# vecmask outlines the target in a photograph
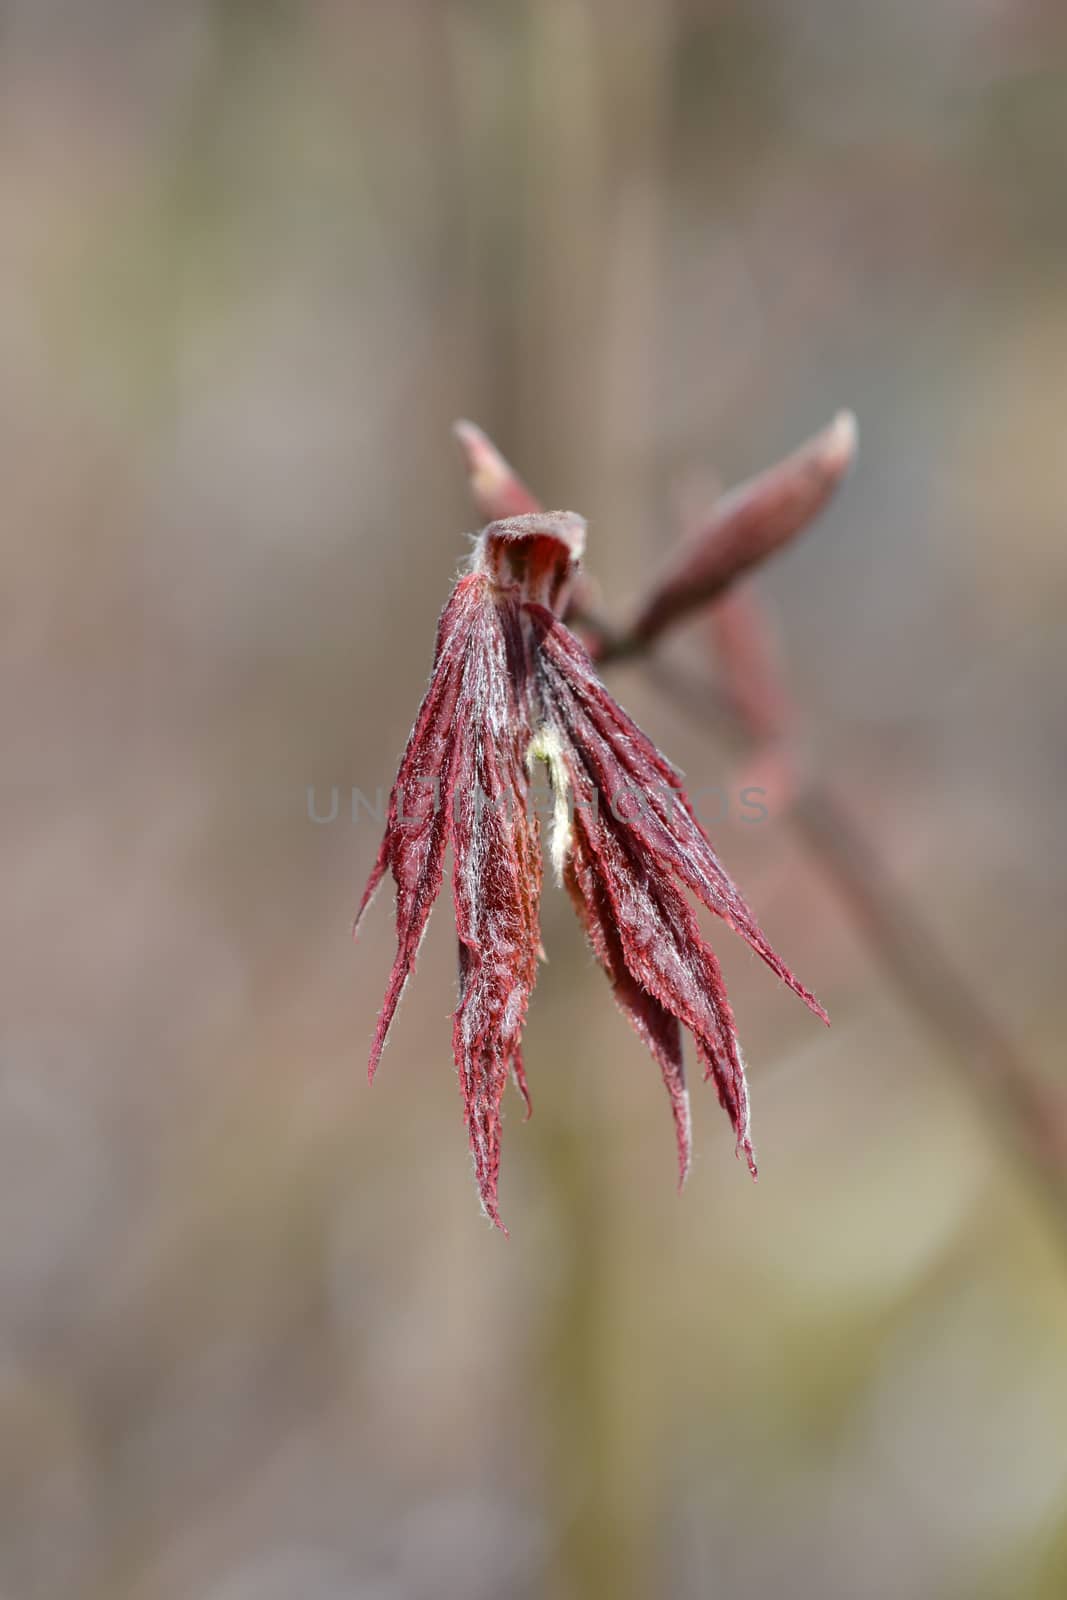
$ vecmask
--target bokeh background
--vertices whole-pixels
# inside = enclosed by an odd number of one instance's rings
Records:
[[[562,895],[546,890],[544,967],[526,1033],[533,1121],[508,1097],[502,1199],[508,1243],[478,1213],[449,1047],[454,941],[441,904],[373,1091],[363,1068],[392,949],[387,894],[355,948],[348,928],[378,837],[347,801],[389,782],[427,676],[434,623],[474,523],[448,425],[459,414],[481,421],[548,502],[584,511],[605,608],[619,615],[675,539],[677,486],[692,469],[729,483],[769,463],[849,404],[861,419],[861,461],[827,515],[765,573],[817,771],[845,797],[894,878],[1047,1083],[1063,1078],[1067,303],[1067,14],[1038,0],[352,0],[6,0],[0,7],[0,467],[4,585],[3,1031],[0,1058],[0,1593],[4,1600],[477,1600],[481,1597],[1060,1597],[1067,1587],[1067,1260],[1055,1221],[951,1054],[912,1012],[787,824],[719,823],[720,848],[776,944],[833,1013],[825,1032],[741,948],[719,938],[752,1073],[760,1184],[748,1182],[712,1092],[694,1084],[695,1171],[678,1199],[670,1119],[657,1072],[614,1009]],[[612,685],[698,787],[730,782],[732,756],[630,666]],[[705,663],[699,625],[670,645],[691,671]]]

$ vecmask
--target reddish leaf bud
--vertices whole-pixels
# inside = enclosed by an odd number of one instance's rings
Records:
[[[540,510],[540,504],[485,433],[474,422],[459,420],[454,424],[453,431],[463,454],[468,473],[472,497],[480,514],[488,520],[508,518]]]
[[[682,1028],[688,1029],[733,1126],[738,1147],[755,1175],[743,1061],[719,965],[699,928],[687,891],[731,926],[820,1017],[826,1015],[772,950],[689,805],[677,773],[608,693],[581,643],[560,620],[579,570],[586,525],[575,513],[527,510],[488,524],[440,619],[431,682],[407,745],[390,800],[385,836],[360,907],[360,918],[388,868],[396,884],[397,951],[371,1051],[373,1076],[442,881],[445,846],[452,842],[455,916],[459,943],[459,994],[452,1039],[478,1186],[485,1212],[501,1228],[497,1199],[503,1090],[511,1073],[528,1104],[519,1043],[540,950],[538,923],[541,865],[538,823],[530,808],[530,770],[538,760],[546,765],[554,799],[550,853],[557,876],[566,885],[619,1005],[659,1064],[674,1115],[680,1179],[685,1179],[690,1149],[689,1110],[682,1055]]]
[[[726,494],[715,507],[707,524],[684,541],[658,581],[653,585],[625,635],[628,648],[649,643],[678,619],[718,597],[733,581],[790,540],[820,512],[842,480],[854,456],[858,434],[852,413],[843,412],[824,430],[783,461]]]

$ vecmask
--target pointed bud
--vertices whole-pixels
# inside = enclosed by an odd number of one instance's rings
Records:
[[[853,413],[842,411],[829,426],[786,459],[725,495],[716,505],[708,522],[681,546],[676,556],[650,591],[626,635],[627,647],[646,645],[683,616],[719,597],[738,577],[791,540],[822,510],[847,472],[856,451],[857,429]]]
[[[472,496],[480,515],[490,521],[522,515],[540,510],[540,503],[517,475],[486,434],[473,422],[461,419],[453,425],[453,431],[462,452],[469,477]]]

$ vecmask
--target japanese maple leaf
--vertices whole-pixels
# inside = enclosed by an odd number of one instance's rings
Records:
[[[391,792],[385,835],[357,916],[357,926],[388,868],[396,884],[397,951],[371,1051],[369,1073],[373,1076],[442,882],[446,845],[452,843],[455,916],[459,945],[459,1001],[454,1015],[453,1048],[482,1205],[497,1227],[502,1095],[510,1074],[530,1107],[521,1055],[521,1032],[540,954],[541,839],[530,801],[530,775],[538,760],[545,764],[554,799],[550,853],[557,879],[566,886],[620,1008],[658,1061],[675,1121],[680,1183],[690,1164],[690,1123],[681,1034],[688,1030],[734,1128],[737,1144],[755,1175],[744,1066],[719,964],[700,930],[690,895],[728,923],[820,1017],[826,1015],[771,948],[691,809],[679,775],[610,695],[581,642],[561,621],[584,547],[585,520],[570,512],[532,512],[491,522],[483,531],[439,621],[432,676]]]

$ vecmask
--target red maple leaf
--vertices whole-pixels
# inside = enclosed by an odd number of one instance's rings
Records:
[[[682,1028],[688,1029],[734,1128],[738,1148],[755,1174],[744,1066],[719,964],[701,932],[686,891],[729,924],[821,1018],[826,1015],[771,948],[688,803],[678,774],[603,686],[584,647],[561,619],[579,569],[586,524],[575,514],[530,512],[488,524],[440,619],[431,683],[406,748],[391,796],[385,835],[357,917],[357,925],[388,867],[396,883],[397,951],[371,1052],[370,1075],[374,1073],[442,880],[445,846],[452,843],[454,903],[459,946],[459,1001],[454,1018],[453,1043],[479,1191],[486,1214],[501,1228],[497,1197],[503,1089],[511,1073],[529,1106],[520,1050],[521,1033],[539,956],[540,840],[530,801],[530,771],[538,759],[546,764],[554,800],[550,853],[558,879],[566,885],[620,1007],[657,1060],[671,1100],[682,1181],[690,1155],[689,1111],[682,1054]]]

